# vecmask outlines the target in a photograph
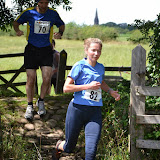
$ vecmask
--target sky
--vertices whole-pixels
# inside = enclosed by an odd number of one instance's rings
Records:
[[[121,23],[126,23],[130,24],[134,22],[135,19],[154,20],[158,17],[157,16],[160,12],[160,0],[71,0],[72,4],[72,10],[67,12],[66,11],[62,9],[62,7],[57,8],[58,13],[65,22],[65,23],[74,22],[81,25],[84,24],[89,25],[93,25],[96,11],[97,8],[99,20],[99,24],[103,24],[109,22],[114,22],[118,24]]]
[[[70,22],[74,22],[77,24],[82,25],[84,24],[89,25],[93,25],[96,11],[96,8],[98,12],[99,24],[103,24],[109,22],[113,22],[118,24],[121,23],[126,23],[130,24],[134,22],[135,19],[147,20],[151,20],[152,21],[156,19],[158,14],[160,13],[160,0],[69,0],[72,2],[71,7],[72,5],[72,10],[68,11],[64,10],[62,6],[61,6],[56,9],[58,12],[60,16],[66,24]],[[11,0],[6,0],[6,4],[10,6]]]

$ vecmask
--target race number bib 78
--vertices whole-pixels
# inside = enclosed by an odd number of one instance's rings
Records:
[[[99,100],[100,100],[102,96],[101,95],[101,91],[102,93],[101,89],[95,90],[91,90],[89,89],[85,91],[85,93],[84,98],[87,99],[94,101],[99,102]]]
[[[50,22],[48,21],[35,21],[34,28],[34,33],[39,34],[48,34],[49,32],[50,26]]]

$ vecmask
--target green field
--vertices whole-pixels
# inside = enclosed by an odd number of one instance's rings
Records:
[[[130,67],[131,65],[131,60],[132,50],[138,45],[132,43],[125,40],[124,35],[123,35],[116,41],[108,42],[104,42],[103,45],[102,54],[99,60],[99,62],[104,64],[105,67]],[[56,50],[60,51],[64,49],[67,53],[67,65],[72,65],[76,62],[80,60],[84,57],[84,54],[83,41],[67,40],[62,40],[64,39],[60,40],[56,40]],[[22,53],[24,52],[25,44],[26,46],[27,42],[24,36],[20,37],[2,36],[0,36],[0,54]],[[5,70],[18,69],[22,66],[23,62],[23,57],[16,57],[14,58],[4,58],[0,60],[0,71]],[[125,79],[130,79],[130,74],[129,74],[125,72],[118,73],[120,72],[107,72],[104,74],[109,75],[115,75],[120,76],[120,75]],[[26,81],[26,75],[25,73],[21,73],[17,79],[13,82],[22,82]],[[41,77],[41,73],[39,69],[37,73],[38,75],[38,80],[39,88],[42,81]],[[147,44],[142,44],[142,46],[146,51],[147,54],[149,51],[149,45]],[[3,75],[7,80],[11,80],[10,79],[13,75],[14,74],[9,74],[7,75]],[[22,86],[18,88],[25,93],[25,88],[26,87]],[[52,90],[51,94],[55,93]],[[69,72],[67,71],[66,75]]]

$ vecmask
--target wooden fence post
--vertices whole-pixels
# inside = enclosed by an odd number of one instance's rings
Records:
[[[65,51],[66,50],[62,50],[60,53],[60,57],[59,61],[58,70],[57,76],[56,87],[55,93],[58,94],[63,93],[63,87],[65,79],[65,72],[66,68],[67,54]]]
[[[130,159],[133,160],[140,160],[141,158],[141,156],[140,149],[136,148],[136,139],[143,139],[144,137],[144,129],[143,125],[140,125],[136,124],[136,115],[139,114],[144,115],[145,113],[145,96],[143,95],[136,96],[136,86],[145,86],[145,81],[146,63],[146,52],[144,48],[140,45],[138,45],[132,52],[132,57],[131,76],[131,81],[130,90],[131,88],[130,95],[130,129],[129,127],[130,133],[130,155]]]
[[[3,137],[2,131],[1,118],[1,113],[0,116],[0,160],[3,160],[3,141],[2,137]]]

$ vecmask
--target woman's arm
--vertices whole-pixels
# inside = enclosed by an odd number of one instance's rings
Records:
[[[101,86],[101,89],[105,91],[106,92],[108,92],[110,88],[105,82],[103,79]]]
[[[103,79],[101,86],[101,89],[105,91],[106,92],[107,92],[114,98],[115,98],[116,101],[120,100],[120,94],[119,96],[118,91],[115,91],[108,86]]]
[[[75,86],[74,81],[71,77],[67,77],[67,78],[64,85],[63,90],[64,93],[75,92],[76,92],[89,89],[94,89],[95,90],[100,88],[101,84],[100,83],[96,81],[92,81],[90,84],[76,85]]]

